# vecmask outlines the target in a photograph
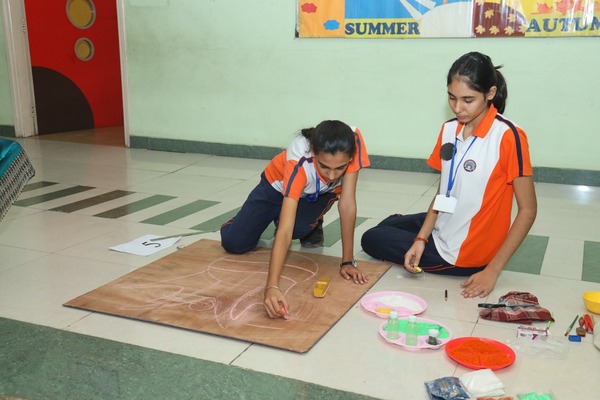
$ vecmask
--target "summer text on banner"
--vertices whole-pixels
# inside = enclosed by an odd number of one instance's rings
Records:
[[[545,37],[600,36],[600,0],[376,0],[299,0],[297,14],[297,35],[302,38],[359,38],[482,37]]]

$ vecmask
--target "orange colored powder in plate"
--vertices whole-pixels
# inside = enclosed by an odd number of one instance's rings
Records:
[[[510,357],[492,344],[481,341],[469,341],[471,342],[466,342],[459,345],[454,349],[453,354],[458,357],[463,361],[475,365],[502,365],[510,361]]]

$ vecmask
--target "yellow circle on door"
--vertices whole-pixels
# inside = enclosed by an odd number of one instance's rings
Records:
[[[78,28],[85,29],[89,27],[94,23],[96,10],[94,5],[91,0],[67,0],[67,15],[71,23]]]
[[[93,56],[94,52],[94,48],[93,44],[89,39],[85,38],[79,38],[75,44],[74,50],[76,55],[80,60],[85,61],[89,61]]]

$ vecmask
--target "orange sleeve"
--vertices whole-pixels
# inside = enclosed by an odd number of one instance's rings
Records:
[[[525,134],[520,128],[517,128],[518,137],[514,133],[510,128],[503,136],[501,144],[501,152],[502,168],[506,171],[507,183],[511,183],[516,178],[522,176],[531,176],[533,175],[531,162],[529,152],[529,148],[527,138]]]
[[[276,181],[282,181],[284,176],[285,167],[286,159],[286,151],[284,150],[272,159],[270,163],[266,167],[264,171],[266,177],[269,183],[273,184],[272,183]]]
[[[427,164],[431,167],[439,171],[441,171],[442,166],[441,155],[442,138],[443,126],[438,136],[438,138],[434,148],[427,161]]]
[[[365,142],[359,129],[356,127],[354,131],[355,135],[355,139],[357,147],[356,151],[352,160],[348,166],[346,173],[350,173],[358,171],[363,168],[370,167],[370,162],[366,148]]]
[[[307,181],[306,173],[303,167],[299,166],[297,161],[290,160],[286,162],[284,175],[283,182],[283,194],[285,197],[289,197],[296,200],[299,200],[304,189],[306,187]]]

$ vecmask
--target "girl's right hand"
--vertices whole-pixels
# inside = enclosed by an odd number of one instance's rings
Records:
[[[422,255],[425,247],[424,243],[419,241],[414,243],[405,255],[404,268],[411,273],[417,273],[421,272],[420,268],[417,269]]]
[[[283,318],[287,320],[291,318],[288,313],[288,305],[284,295],[280,289],[275,287],[265,289],[264,302],[264,307],[267,313],[270,318]]]

